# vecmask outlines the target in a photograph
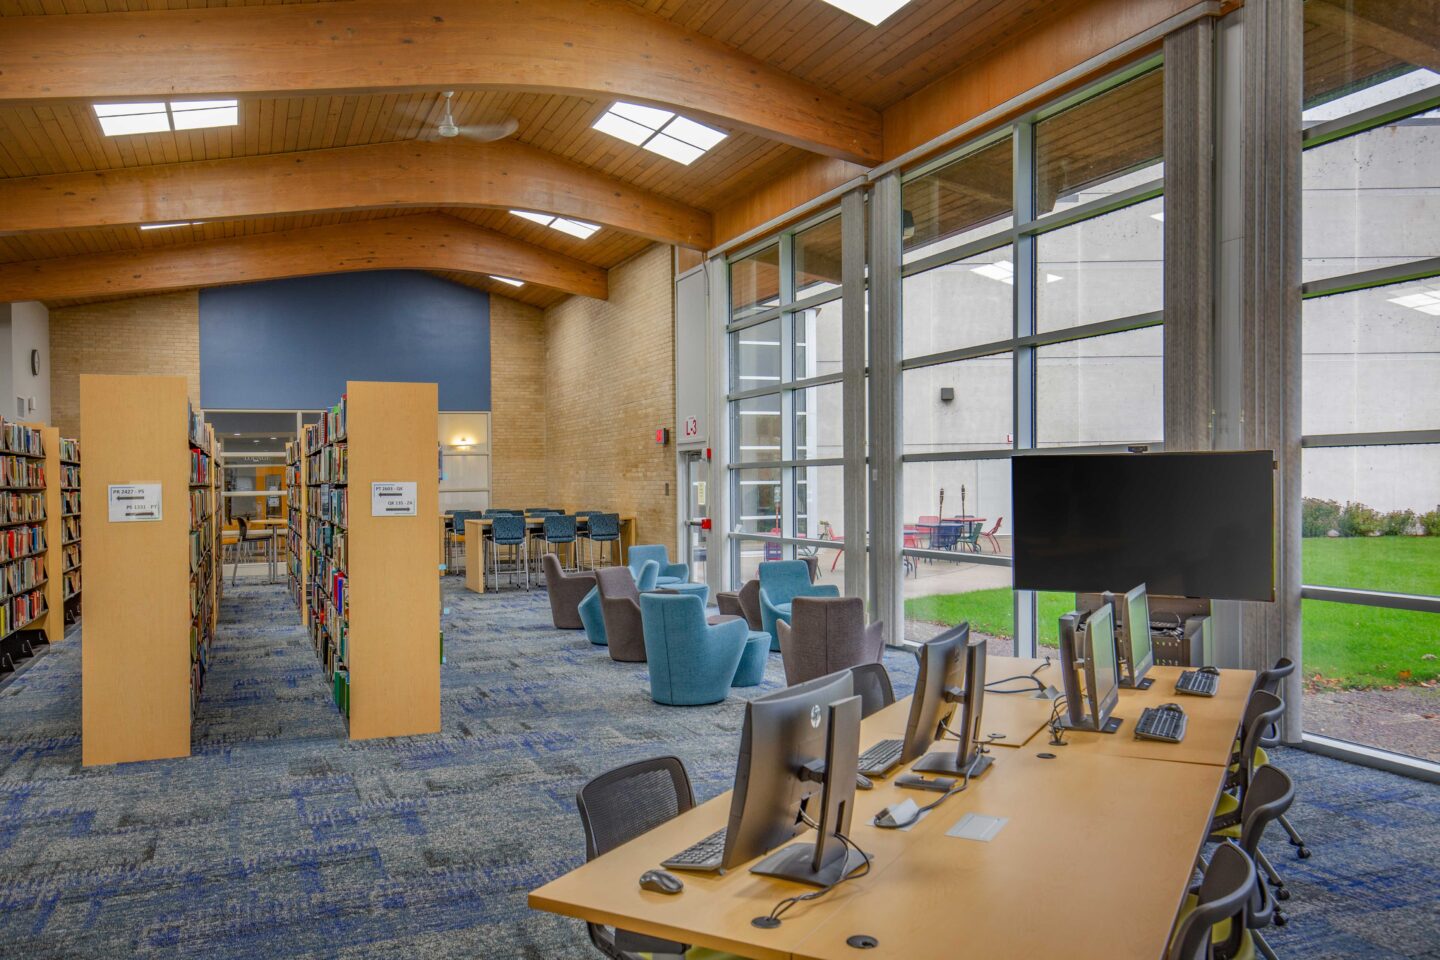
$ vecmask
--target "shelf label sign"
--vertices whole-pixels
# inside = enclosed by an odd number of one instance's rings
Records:
[[[371,492],[372,516],[378,517],[387,516],[417,516],[417,482],[371,482]]]
[[[159,482],[148,484],[126,484],[108,485],[108,518],[110,522],[149,522],[162,520],[162,486]]]

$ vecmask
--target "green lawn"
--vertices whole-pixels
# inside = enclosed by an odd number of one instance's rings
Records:
[[[1345,687],[1371,687],[1440,681],[1440,618],[1435,615],[1318,601],[1303,601],[1303,615],[1305,678]],[[1440,594],[1440,537],[1380,537],[1376,538],[1305,539],[1302,549],[1303,579],[1305,583],[1434,595]],[[906,618],[948,624],[968,620],[977,631],[1006,638],[1013,635],[1012,591],[1007,587],[965,593],[907,599]],[[1073,606],[1073,595],[1042,593],[1039,597],[1040,644],[1054,647],[1057,643],[1057,619]],[[1422,659],[1428,653],[1438,659]]]

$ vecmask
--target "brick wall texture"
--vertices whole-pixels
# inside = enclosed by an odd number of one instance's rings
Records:
[[[491,504],[498,507],[542,506],[547,500],[546,432],[545,317],[541,309],[492,294],[490,302],[491,378],[492,413]]]
[[[199,405],[199,349],[198,294],[192,291],[57,308],[50,311],[51,392],[52,420],[62,435],[80,437],[79,376],[87,373],[102,374],[183,376],[187,379],[192,403]]]
[[[573,297],[546,310],[546,446],[549,469],[548,499],[555,505],[581,509],[612,509],[637,519],[639,543],[665,543],[676,556],[676,464],[674,447],[655,444],[656,428],[674,429],[673,259],[669,246],[657,245],[610,270],[608,301]]]

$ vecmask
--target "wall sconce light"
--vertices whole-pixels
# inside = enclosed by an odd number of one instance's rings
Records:
[[[458,449],[470,449],[474,443],[473,439],[467,436],[456,438],[454,445]]]

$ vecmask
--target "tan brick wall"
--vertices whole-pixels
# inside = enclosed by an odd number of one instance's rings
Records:
[[[191,403],[199,405],[199,324],[197,291],[191,291],[59,308],[50,312],[51,388],[52,421],[62,435],[80,437],[79,376],[85,373],[181,376],[187,378]]]
[[[637,518],[639,543],[665,543],[675,557],[676,465],[674,445],[661,447],[653,441],[657,427],[674,428],[673,260],[670,246],[657,245],[609,271],[610,296],[606,302],[575,296],[545,311],[546,340],[548,500],[556,507],[611,509]]]
[[[544,505],[547,498],[546,434],[545,315],[541,309],[493,294],[490,301],[491,382],[492,410],[491,505],[518,508]]]

